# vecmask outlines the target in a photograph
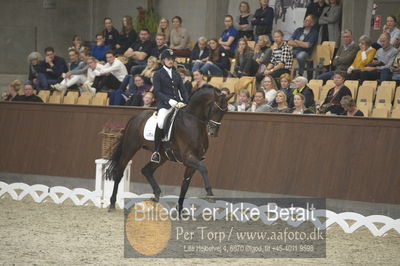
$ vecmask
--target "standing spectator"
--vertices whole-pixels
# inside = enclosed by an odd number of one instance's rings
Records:
[[[153,93],[149,91],[150,92],[146,92],[143,97],[143,105],[141,106],[149,108],[151,107],[154,107],[155,105],[155,98]]]
[[[340,71],[336,71],[334,74],[333,79],[335,86],[329,90],[327,95],[323,103],[320,108],[317,108],[317,113],[325,113],[328,115],[333,114],[338,115],[343,114],[344,110],[341,105],[341,101],[344,96],[352,96],[350,89],[344,85],[346,74],[346,72]]]
[[[271,77],[272,76],[266,75],[261,82],[261,90],[264,91],[266,100],[266,103],[271,106],[273,104],[277,91],[277,86],[275,80]]]
[[[37,52],[31,52],[28,56],[27,61],[28,59],[29,69],[28,79],[33,85],[34,89],[38,89],[38,73],[37,68],[40,62],[43,58],[41,54]]]
[[[349,67],[347,71],[349,81],[350,80],[357,80],[360,78],[361,72],[365,67],[368,64],[372,61],[375,55],[376,51],[372,46],[371,48],[371,40],[368,36],[364,35],[359,38],[359,46],[360,50],[358,51],[354,60],[350,67]]]
[[[105,44],[109,46],[112,50],[120,49],[121,47],[120,40],[120,36],[117,30],[113,27],[112,20],[110,17],[105,17],[104,20],[104,29],[102,33],[105,39]]]
[[[234,55],[236,48],[238,40],[239,34],[237,30],[233,27],[233,17],[230,15],[226,15],[224,19],[225,29],[222,33],[219,39],[219,43],[225,50],[228,53],[229,57],[234,57]]]
[[[240,15],[236,17],[235,23],[239,34],[239,38],[245,38],[248,40],[254,40],[253,27],[251,23],[253,17],[250,11],[250,6],[248,2],[246,1],[242,1],[239,6],[239,9]]]
[[[255,76],[259,67],[258,63],[253,59],[253,52],[248,45],[246,40],[245,38],[241,38],[238,43],[238,44],[235,55],[235,74],[240,77],[243,76]]]
[[[132,17],[127,15],[123,17],[122,22],[122,27],[120,35],[120,39],[119,44],[116,45],[116,53],[121,55],[125,53],[125,51],[135,43],[137,39],[137,34],[134,28],[133,27]]]
[[[258,83],[266,75],[270,75],[275,78],[279,78],[282,74],[286,73],[290,73],[292,67],[293,61],[293,56],[289,46],[287,44],[283,39],[283,32],[277,29],[274,33],[274,39],[275,43],[273,47],[272,52],[271,62],[269,63],[264,71],[256,75]]]
[[[207,62],[209,55],[209,51],[207,45],[207,38],[203,37],[200,37],[194,47],[191,53],[189,64],[190,64],[189,68],[191,69],[193,68],[193,64],[197,62],[203,63]]]
[[[295,88],[292,92],[292,94],[289,100],[289,107],[291,107],[295,106],[294,103],[294,96],[298,94],[302,94],[304,97],[303,101],[304,105],[308,108],[314,108],[314,96],[313,91],[307,86],[308,80],[304,77],[300,76],[294,79],[294,81]]]
[[[284,92],[286,96],[285,99],[286,99],[288,104],[289,104],[289,100],[292,94],[292,88],[290,87],[291,79],[290,75],[286,73],[284,74],[283,74],[279,77],[280,83],[280,91]]]
[[[320,28],[319,37],[319,42],[328,41],[332,41],[336,42],[336,48],[339,47],[340,37],[341,12],[341,8],[337,0],[329,0],[329,6],[325,7],[319,19]]]
[[[255,26],[255,30],[256,40],[258,39],[258,36],[262,35],[266,35],[271,39],[272,39],[272,35],[271,35],[273,24],[274,15],[274,11],[273,8],[269,7],[269,0],[259,0],[260,4],[260,8],[256,10],[252,20],[252,25]]]
[[[289,46],[293,47],[292,52],[294,57],[297,59],[299,67],[298,71],[298,75],[302,76],[306,65],[306,60],[311,57],[312,51],[317,42],[318,37],[318,33],[313,27],[315,23],[315,18],[311,14],[304,19],[303,27],[297,28],[290,38],[288,42]],[[310,72],[307,76],[311,76]]]
[[[14,98],[18,95],[18,91],[19,91],[21,86],[21,82],[18,80],[14,80],[14,81],[10,83],[8,87],[8,91],[3,93],[2,96],[2,100],[5,101],[13,101]]]
[[[159,59],[161,54],[164,50],[168,49],[168,46],[166,42],[165,35],[162,33],[157,33],[156,36],[156,46],[152,49],[151,54],[151,56],[156,57],[154,58]]]
[[[305,18],[309,15],[313,15],[316,19],[316,21],[318,21],[325,7],[329,7],[328,6],[325,1],[326,0],[315,0],[317,1],[312,1],[307,7],[305,17],[303,18]],[[317,22],[314,27],[319,33],[319,25]]]
[[[182,27],[182,18],[178,16],[176,16],[172,18],[172,20],[173,28],[170,33],[170,48],[173,49],[174,54],[179,57],[189,57],[190,55],[190,37],[189,33],[186,29]]]
[[[82,41],[81,36],[77,35],[74,35],[73,38],[72,42],[72,46],[68,48],[68,51],[72,50],[76,50],[79,53],[84,51],[85,49],[86,48],[82,45]]]
[[[95,95],[96,91],[96,90],[93,85],[96,78],[97,80],[96,84],[97,83],[99,82],[100,76],[96,77],[94,73],[92,73],[96,70],[99,71],[105,67],[102,64],[98,63],[97,59],[92,56],[88,57],[86,61],[88,66],[87,74],[87,78],[85,82],[83,84],[80,89],[81,94],[85,92],[89,92]]]
[[[385,69],[390,69],[397,54],[397,50],[390,43],[390,35],[386,32],[382,33],[379,39],[381,44],[381,48],[377,51],[372,62],[365,66],[363,70],[361,71],[360,78],[362,81],[367,80],[375,80],[379,79],[381,81],[388,80],[389,76],[385,75],[387,70]],[[385,70],[384,72],[381,71]]]
[[[192,73],[194,84],[192,90],[188,95],[191,96],[192,93],[202,87],[207,83],[204,76],[203,72],[200,70],[198,69],[192,72]]]
[[[293,114],[313,114],[314,112],[312,110],[307,108],[305,104],[305,97],[303,94],[299,93],[299,94],[294,95],[293,103],[293,107],[290,112]]]
[[[157,34],[164,34],[166,43],[169,44],[170,42],[170,32],[169,23],[168,19],[165,18],[161,18],[159,22],[159,25],[157,30]]]
[[[48,90],[50,85],[58,83],[62,80],[62,74],[67,72],[68,70],[66,63],[64,59],[60,57],[55,55],[54,48],[52,47],[48,47],[44,49],[45,55],[45,60],[40,62],[37,67],[38,75],[38,88],[41,89]]]
[[[91,56],[95,57],[98,61],[104,62],[106,61],[105,56],[106,52],[110,49],[108,45],[105,44],[105,40],[104,36],[100,33],[98,34],[96,34],[96,45],[92,46],[91,51]]]
[[[355,101],[351,96],[344,96],[340,102],[340,103],[342,107],[345,111],[341,114],[343,115],[350,116],[359,116],[363,117],[364,115],[362,111],[358,109],[357,109]]]
[[[350,66],[354,60],[359,49],[359,48],[353,40],[352,37],[352,32],[347,29],[342,32],[342,40],[340,48],[338,50],[336,55],[333,60],[332,65],[337,70],[342,71],[346,71]],[[322,74],[317,77],[317,79],[321,79],[325,81],[331,79],[335,71],[330,71]]]
[[[24,86],[24,95],[18,95],[13,98],[12,101],[16,101],[31,102],[43,102],[41,98],[35,95],[34,92],[32,84],[30,81],[27,81]]]
[[[272,108],[272,112],[285,113],[291,112],[290,111],[290,109],[288,107],[287,98],[286,94],[282,91],[278,91],[276,94],[275,101],[275,105],[273,109]]]
[[[266,35],[260,35],[254,49],[254,54],[253,58],[257,63],[259,67],[258,68],[258,72],[263,72],[266,70],[266,66],[271,62],[272,52],[271,46],[271,42],[268,36]]]
[[[147,59],[150,55],[152,50],[153,50],[153,43],[149,40],[150,36],[150,31],[146,28],[144,28],[140,30],[139,35],[139,40],[132,44],[133,45],[129,48],[128,48],[124,55],[125,57],[130,59],[128,65],[131,66],[142,65],[146,65],[147,61]],[[129,66],[128,69],[130,69]]]
[[[223,76],[224,70],[229,71],[230,66],[230,62],[225,50],[219,46],[217,39],[211,39],[208,44],[209,54],[208,60],[205,63],[201,62],[196,62],[194,63],[192,71],[199,69],[205,74],[208,75],[219,76]]]
[[[72,49],[68,51],[69,60],[68,65],[68,71],[72,71],[73,70],[78,66],[80,62],[79,58],[79,54],[77,50],[73,49]]]
[[[106,58],[107,62],[101,70],[94,70],[93,72],[95,76],[102,76],[104,81],[99,84],[93,84],[97,91],[102,90],[105,86],[109,90],[114,90],[118,89],[125,76],[128,74],[125,66],[120,60],[116,58],[116,55],[114,51],[111,50],[106,53]]]

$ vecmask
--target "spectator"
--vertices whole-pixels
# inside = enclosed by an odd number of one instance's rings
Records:
[[[386,24],[383,27],[383,33],[387,32],[390,36],[390,44],[395,47],[398,48],[400,44],[400,30],[397,26],[397,18],[393,15],[389,15],[386,20]],[[379,49],[381,47],[381,43],[379,39],[377,42],[378,45],[376,46],[377,47],[373,46],[375,49]]]
[[[268,75],[266,75],[261,82],[261,90],[264,91],[266,100],[266,103],[271,106],[273,103],[277,92],[277,88],[275,80],[270,76]]]
[[[159,22],[159,25],[157,30],[157,34],[164,34],[166,43],[169,44],[170,40],[170,32],[169,23],[168,19],[164,18],[161,18]]]
[[[154,74],[155,71],[159,68],[158,65],[158,60],[154,57],[152,56],[148,58],[147,66],[146,67],[140,74],[144,80],[145,84],[149,85],[150,87],[152,84],[152,78]]]
[[[159,59],[161,54],[164,50],[168,49],[168,44],[167,46],[165,35],[162,33],[157,33],[156,36],[155,41],[156,39],[156,45],[152,50],[150,54],[157,59]]]
[[[209,55],[208,59],[205,63],[201,62],[196,62],[194,63],[192,71],[199,69],[205,74],[208,75],[219,76],[223,76],[224,70],[229,72],[230,63],[229,59],[224,49],[218,45],[218,39],[211,39],[208,43]]]
[[[278,91],[276,94],[275,100],[275,104],[273,110],[272,108],[272,112],[285,113],[289,113],[290,111],[290,109],[288,107],[287,98],[286,94],[282,91]]]
[[[79,53],[84,51],[85,49],[85,48],[82,44],[82,40],[80,36],[78,35],[74,35],[73,38],[72,42],[72,46],[68,48],[68,51],[72,50],[76,50]]]
[[[282,74],[286,73],[290,73],[292,67],[293,61],[293,56],[289,46],[284,42],[283,37],[283,32],[277,29],[274,33],[274,39],[275,43],[272,52],[271,62],[267,66],[264,72],[258,73],[256,77],[258,82],[266,75],[270,75],[275,78],[279,78]]]
[[[12,101],[16,101],[31,102],[43,102],[41,98],[35,95],[34,92],[32,84],[30,81],[27,81],[24,86],[24,95],[18,95],[13,98]]]
[[[79,52],[78,54],[77,50],[72,49],[68,51],[69,60],[68,67],[68,71],[72,71],[73,70],[80,64],[79,57]]]
[[[106,60],[105,56],[106,52],[110,49],[107,44],[106,46],[105,44],[105,40],[104,36],[100,33],[98,34],[96,34],[96,45],[92,46],[91,51],[91,56],[95,57],[98,61],[105,62]]]
[[[252,107],[247,110],[249,112],[268,112],[272,111],[272,107],[266,103],[265,94],[265,92],[263,91],[257,91],[254,96],[254,101],[251,106]]]
[[[389,69],[386,69],[382,70],[381,76],[383,76],[382,78],[386,80],[389,80],[400,81],[400,53],[399,51],[392,65]]]
[[[149,91],[145,93],[143,97],[143,107],[149,108],[151,107],[155,107],[155,98],[153,93]]]
[[[325,113],[329,115],[332,114],[339,115],[345,112],[340,103],[342,98],[347,95],[352,96],[350,89],[346,86],[344,84],[346,76],[346,73],[342,71],[336,71],[334,74],[333,79],[335,86],[329,90],[325,99],[323,103],[319,108],[317,106],[317,113]]]
[[[230,90],[228,88],[224,87],[225,88],[221,88],[221,94],[224,94],[227,98],[230,94]],[[228,107],[227,107],[229,112],[231,112],[235,111],[235,109],[236,107],[230,103],[228,101]]]
[[[87,78],[87,72],[89,67],[87,63],[87,60],[89,56],[88,52],[84,50],[84,51],[80,53],[80,60],[79,65],[72,70],[62,74],[62,75],[64,79],[59,83],[52,85],[53,88],[64,92],[70,87],[75,85],[84,84]]]
[[[246,1],[242,1],[239,6],[239,9],[240,15],[236,17],[235,23],[239,34],[239,38],[245,38],[248,40],[254,40],[253,27],[251,23],[253,17],[250,11],[250,6],[248,2]]]
[[[120,40],[120,36],[117,30],[113,27],[112,20],[110,17],[105,17],[104,20],[104,29],[102,33],[105,39],[105,44],[109,46],[109,48],[113,50],[120,49],[121,47]]]
[[[375,55],[376,51],[372,46],[371,48],[371,40],[368,36],[364,35],[359,38],[359,46],[360,50],[358,51],[354,60],[350,67],[349,67],[347,71],[349,81],[350,80],[358,80],[360,77],[361,71],[364,70],[365,66],[370,63],[373,59]]]
[[[45,61],[41,61],[38,65],[37,69],[38,73],[38,88],[41,89],[48,90],[50,85],[58,83],[62,80],[62,74],[67,72],[68,70],[66,63],[64,59],[60,57],[55,55],[54,48],[48,47],[44,49],[45,55]]]
[[[192,72],[192,73],[194,84],[192,90],[193,91],[188,94],[190,97],[192,93],[202,87],[206,84],[207,84],[206,80],[205,80],[203,72],[200,70],[198,69]]]
[[[274,11],[273,8],[269,7],[269,0],[259,0],[260,4],[260,8],[256,10],[251,22],[254,27],[255,25],[255,29],[256,41],[258,38],[258,36],[262,35],[266,35],[271,39],[272,39],[272,35],[271,35],[273,24],[274,15]]]
[[[174,54],[179,57],[189,57],[191,52],[190,51],[189,46],[190,48],[190,37],[189,33],[186,29],[181,26],[182,24],[182,18],[178,16],[176,16],[172,18],[172,20],[173,28],[170,33],[170,48],[173,49]]]
[[[266,35],[260,35],[254,49],[254,54],[253,59],[257,62],[259,67],[259,71],[257,72],[262,72],[266,70],[266,66],[270,63],[272,55],[271,42],[268,36]]]
[[[289,74],[285,73],[286,74],[282,74],[279,78],[280,82],[280,91],[284,92],[286,96],[285,98],[288,100],[291,97],[293,89],[290,87],[291,80],[291,76]],[[289,103],[289,101],[286,102]]]
[[[360,78],[362,81],[367,80],[375,80],[379,79],[380,81],[389,80],[389,76],[386,75],[388,70],[390,69],[397,54],[397,50],[390,43],[390,35],[386,32],[382,33],[379,39],[381,44],[381,47],[376,53],[373,61],[364,67],[365,68],[361,71]]]
[[[326,0],[316,0],[318,1],[313,1],[307,6],[306,13],[304,18],[305,18],[309,15],[313,15],[316,19],[316,21],[318,21],[325,7],[329,7],[328,6],[325,1]],[[314,26],[317,31],[319,32],[319,25],[317,22],[315,26]]]
[[[190,69],[194,68],[193,67],[193,64],[197,62],[203,63],[207,62],[209,55],[209,51],[207,45],[207,38],[203,37],[200,37],[194,47],[191,53],[190,59],[189,64],[190,62]]]
[[[294,101],[294,96],[298,94],[302,94],[304,96],[303,103],[307,108],[314,108],[314,96],[313,91],[307,86],[308,80],[304,77],[300,76],[294,79],[294,81],[295,89],[293,90],[289,100],[289,107],[291,107],[295,106]]]
[[[28,59],[29,69],[28,79],[33,85],[34,89],[38,89],[38,72],[37,68],[41,60],[43,60],[43,58],[41,54],[37,52],[31,52],[28,56],[27,61]]]
[[[336,48],[339,47],[340,37],[341,12],[341,8],[338,2],[340,0],[329,0],[329,6],[325,7],[319,19],[320,30],[319,33],[319,42],[328,41],[332,41],[336,42]]]
[[[294,95],[294,98],[293,103],[294,101],[294,106],[290,111],[290,113],[295,114],[313,114],[314,112],[306,107],[305,104],[305,97],[303,94],[299,93],[299,94]]]
[[[117,59],[114,51],[111,50],[106,53],[106,58],[107,62],[101,70],[94,70],[93,72],[95,76],[103,76],[102,81],[96,84],[94,83],[93,85],[96,89],[98,91],[103,89],[114,90],[118,89],[120,87],[121,83],[127,74],[128,74],[125,65],[118,59]]]
[[[139,40],[138,40],[129,48],[127,50],[124,55],[126,57],[130,59],[129,62],[130,60],[129,66],[133,65],[146,65],[147,61],[147,59],[150,55],[152,50],[153,50],[153,45],[151,41],[149,40],[150,36],[150,31],[146,28],[144,28],[140,30],[139,35]],[[127,68],[130,69],[129,67]]]
[[[352,38],[352,32],[347,29],[342,32],[342,40],[340,48],[339,48],[335,57],[332,62],[332,66],[336,68],[336,70],[342,71],[346,71],[350,66],[354,60],[359,48],[355,43]],[[317,77],[317,79],[321,79],[325,81],[331,79],[335,71],[330,71],[322,74]]]
[[[135,43],[137,39],[137,34],[133,26],[132,17],[127,15],[123,17],[122,22],[122,28],[119,36],[120,40],[119,39],[119,44],[116,44],[116,53],[121,55],[125,53],[125,51]]]
[[[222,33],[219,39],[219,43],[222,47],[227,52],[229,57],[234,57],[234,55],[236,48],[238,40],[239,34],[237,30],[233,27],[233,18],[231,15],[227,15],[224,17],[224,21],[225,29]]]
[[[21,82],[18,80],[14,80],[14,81],[10,83],[8,87],[8,91],[3,93],[2,96],[2,100],[5,101],[13,101],[13,100],[18,94],[19,89],[20,91],[21,86]]]
[[[297,59],[299,67],[298,72],[299,75],[302,76],[306,65],[306,60],[310,58],[313,49],[317,42],[318,36],[318,32],[313,28],[315,20],[313,16],[309,15],[304,19],[303,27],[297,28],[293,34],[288,42],[289,46],[293,47],[292,52],[294,57]],[[307,76],[311,76],[310,72]]]
[[[359,116],[363,117],[364,115],[362,111],[358,109],[357,109],[355,101],[351,96],[345,96],[341,99],[340,103],[344,111],[342,114],[342,115],[353,116]]]
[[[186,87],[188,95],[190,96],[192,92],[193,87],[192,84],[186,75],[186,70],[183,68],[178,68],[177,71],[179,73],[185,87]]]
[[[85,92],[89,92],[95,95],[96,91],[96,90],[93,85],[96,79],[96,83],[98,83],[100,78],[102,77],[98,76],[97,78],[93,72],[96,70],[99,71],[103,69],[104,67],[102,64],[98,63],[97,59],[91,56],[87,58],[86,62],[88,66],[87,77],[86,81],[83,84],[80,89],[81,94]]]
[[[126,101],[126,105],[135,106],[142,106],[142,99],[145,92],[149,91],[150,86],[145,84],[143,78],[139,75],[131,76],[133,75],[126,75],[120,85],[118,89],[111,91],[109,95],[109,105],[123,105]]]
[[[245,90],[241,90],[239,93],[239,100],[238,102],[233,104],[234,108],[235,108],[234,111],[244,112],[249,110],[251,107],[251,102],[250,95],[249,91]]]
[[[259,66],[257,62],[253,59],[254,54],[253,52],[248,45],[246,40],[245,38],[241,38],[238,43],[238,44],[235,55],[235,74],[240,77],[243,76],[255,76],[258,70]]]

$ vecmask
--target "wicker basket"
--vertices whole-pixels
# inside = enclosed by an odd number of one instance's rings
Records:
[[[107,133],[101,132],[100,134],[103,136],[102,141],[102,150],[101,155],[103,159],[110,159],[112,155],[113,150],[115,145],[121,136],[122,134],[118,132],[114,133]]]

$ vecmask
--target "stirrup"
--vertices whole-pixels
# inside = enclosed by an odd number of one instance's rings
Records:
[[[161,157],[159,152],[157,151],[155,151],[151,156],[151,162],[158,163],[160,163],[160,157]]]

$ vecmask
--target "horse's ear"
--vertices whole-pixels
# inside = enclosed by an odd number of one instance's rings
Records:
[[[230,93],[230,94],[226,96],[227,101],[228,101],[236,94],[234,93]]]
[[[220,89],[219,88],[215,88],[214,86],[214,92],[215,96],[219,97],[219,95],[220,97],[222,93]]]

